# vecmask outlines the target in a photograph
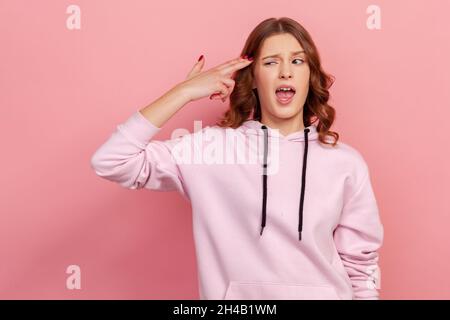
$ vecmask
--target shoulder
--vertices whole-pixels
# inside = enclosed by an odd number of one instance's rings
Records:
[[[361,151],[356,147],[344,142],[338,141],[335,147],[329,146],[324,146],[323,148],[327,154],[325,156],[329,158],[333,166],[340,168],[349,173],[349,174],[354,180],[354,182],[364,180],[369,174],[369,166],[367,161],[365,157]]]
[[[218,125],[208,125],[197,131],[191,134],[191,137],[200,139],[205,140],[210,140],[212,136],[213,137],[229,135],[233,135],[242,134],[242,130],[239,129],[241,128],[222,127]]]
[[[342,155],[342,156],[346,158],[346,160],[355,165],[359,166],[363,166],[367,165],[365,158],[360,150],[353,146],[347,143],[341,142],[343,141],[338,141],[337,145],[337,149]]]
[[[223,128],[217,125],[206,125],[208,126],[201,127],[193,131],[189,131],[185,129],[175,130],[169,140],[163,142],[171,145],[184,146],[192,145],[196,147],[204,147],[209,142],[213,142],[223,138],[228,133],[227,128]]]

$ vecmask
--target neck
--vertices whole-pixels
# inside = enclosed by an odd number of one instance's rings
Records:
[[[279,118],[274,117],[269,115],[263,114],[260,122],[273,129],[278,129],[283,136],[287,136],[291,133],[299,131],[304,129],[303,118],[303,112],[300,113],[293,117],[285,119]]]

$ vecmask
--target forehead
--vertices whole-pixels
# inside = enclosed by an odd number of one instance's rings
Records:
[[[292,35],[288,33],[283,34],[273,35],[264,40],[260,50],[260,55],[262,56],[280,54],[288,53],[296,51],[300,51],[304,49],[300,44],[298,40]]]

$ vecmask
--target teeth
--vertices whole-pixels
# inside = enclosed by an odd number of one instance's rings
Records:
[[[294,91],[290,88],[280,88],[275,91]]]

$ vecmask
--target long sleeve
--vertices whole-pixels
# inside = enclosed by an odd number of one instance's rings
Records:
[[[347,196],[342,210],[340,222],[335,230],[334,237],[335,245],[351,281],[353,289],[353,299],[379,299],[378,289],[380,289],[380,270],[378,264],[379,256],[378,251],[382,244],[384,231],[380,220],[378,208],[373,190],[367,165],[364,162],[357,181],[352,189],[346,192]]]
[[[175,190],[180,192],[184,196],[188,198],[179,168],[172,154],[171,149],[181,138],[162,141],[152,140],[153,136],[162,129],[149,122],[139,111],[135,111],[124,123],[118,125],[116,129],[105,143],[98,148],[91,158],[91,166],[97,175],[111,181],[115,182],[124,187],[131,189],[139,189],[144,188],[159,191],[170,191]]]

